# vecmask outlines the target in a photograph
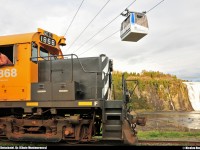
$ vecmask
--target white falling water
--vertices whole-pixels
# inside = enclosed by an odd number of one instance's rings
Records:
[[[185,83],[187,85],[188,93],[189,98],[192,106],[195,111],[200,111],[200,82],[182,82]]]
[[[175,110],[174,103],[173,105],[172,101],[170,101],[170,104],[172,108],[172,110]]]

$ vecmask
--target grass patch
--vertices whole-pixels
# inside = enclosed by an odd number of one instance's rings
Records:
[[[173,140],[181,139],[184,140],[200,140],[200,132],[185,132],[169,131],[139,131],[138,134],[138,138],[142,140],[142,139],[145,140]]]

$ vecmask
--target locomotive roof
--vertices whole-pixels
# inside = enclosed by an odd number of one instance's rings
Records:
[[[37,32],[21,34],[16,34],[10,35],[0,36],[0,45],[8,45],[20,43],[25,43],[35,41],[33,40],[39,41],[40,39],[40,35],[46,36],[51,38],[52,38],[52,36],[54,41],[55,39],[58,44],[57,47],[58,45],[65,46],[66,44],[65,40],[66,40],[64,36],[59,36],[55,34],[51,33],[40,28],[39,27]]]
[[[31,42],[33,39],[33,37],[37,32],[33,33],[19,34],[10,35],[0,36],[0,45],[6,45],[10,44],[23,43]]]

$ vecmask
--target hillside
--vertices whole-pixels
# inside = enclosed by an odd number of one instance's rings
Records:
[[[161,72],[147,71],[146,72],[145,70],[140,73],[129,73],[125,72],[125,78],[129,80],[135,80],[132,82],[128,82],[128,89],[134,93],[131,96],[131,101],[129,105],[135,110],[161,111],[191,111],[193,110],[188,97],[187,89],[186,85],[182,83],[184,81],[182,80],[177,78],[176,76],[168,74],[165,74]],[[113,99],[122,99],[122,80],[121,82],[122,72],[113,72]]]

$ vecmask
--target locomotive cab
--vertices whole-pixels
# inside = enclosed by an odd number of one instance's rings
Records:
[[[128,15],[124,21],[121,24],[120,36],[122,41],[129,41],[136,42],[148,34],[148,23],[146,15],[143,13],[133,12],[131,12],[126,15]]]
[[[31,86],[30,86],[32,82],[38,82],[38,66],[37,61],[42,60],[54,59],[58,56],[63,54],[62,53],[59,46],[64,44],[63,38],[49,32],[45,31],[42,29],[38,29],[38,31],[33,33],[29,33],[21,34],[10,35],[0,36],[0,52],[3,56],[5,60],[6,56],[10,63],[0,65],[0,101],[31,101]]]

